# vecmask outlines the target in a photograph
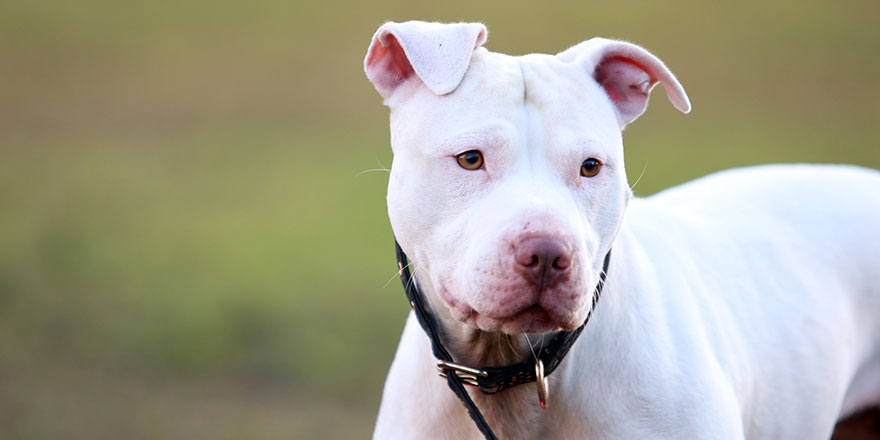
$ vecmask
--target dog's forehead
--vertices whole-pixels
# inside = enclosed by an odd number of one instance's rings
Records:
[[[613,108],[604,93],[581,65],[562,61],[554,55],[538,54],[512,56],[493,52],[480,48],[474,52],[467,72],[455,91],[447,95],[437,96],[424,87],[416,91],[418,99],[410,98],[392,110],[392,143],[419,144],[428,149],[434,148],[439,140],[456,137],[457,134],[486,132],[489,127],[510,127],[502,134],[516,136],[526,143],[532,142],[537,137],[544,140],[576,137],[581,138],[614,139],[619,136]]]
[[[541,136],[568,135],[599,140],[616,140],[620,135],[613,106],[604,91],[592,78],[586,67],[579,63],[565,62],[554,56],[542,54],[531,54],[517,58],[522,74],[523,87],[532,129],[538,131]],[[540,129],[543,127],[553,127],[550,131]]]
[[[507,111],[527,107],[530,113],[549,111],[553,113],[562,113],[577,109],[587,102],[596,101],[606,101],[604,94],[581,65],[562,61],[555,56],[544,54],[532,54],[521,56],[511,56],[481,49],[474,53],[470,66],[459,87],[450,96],[449,104],[456,101],[457,112],[470,109],[488,116],[494,111]],[[464,101],[470,101],[472,105],[463,105]]]
[[[487,127],[509,126],[519,126],[523,102],[523,88],[522,73],[515,57],[490,52],[482,48],[474,52],[467,73],[454,92],[438,96],[422,85],[412,90],[412,94],[391,105],[392,146],[397,154],[413,148],[432,149],[445,140],[461,134],[484,132]]]
[[[455,91],[447,95],[430,97],[431,122],[445,129],[460,130],[477,125],[503,120],[510,121],[518,117],[523,105],[524,87],[522,72],[516,57],[490,52],[481,48],[473,54],[467,73]],[[442,114],[442,118],[436,118],[436,114]]]
[[[497,99],[497,104],[512,105],[521,101],[523,90],[522,74],[517,57],[493,52],[480,48],[474,52],[468,69],[462,81],[450,97],[472,97],[482,100],[488,97]]]

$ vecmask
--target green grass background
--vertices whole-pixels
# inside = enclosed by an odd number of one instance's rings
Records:
[[[386,111],[361,69],[372,32],[385,20],[483,20],[490,28],[489,49],[508,53],[555,52],[597,34],[641,43],[667,62],[688,90],[695,109],[690,116],[679,115],[658,91],[648,112],[625,133],[628,172],[638,194],[645,195],[718,169],[767,162],[838,162],[880,167],[880,60],[880,3],[873,1],[760,2],[642,1],[540,3],[531,1],[372,2],[192,1],[115,2],[106,0],[44,2],[9,0],[0,3],[0,439],[368,438],[387,371],[408,309],[397,279],[384,202],[387,173],[361,171],[390,166]]]

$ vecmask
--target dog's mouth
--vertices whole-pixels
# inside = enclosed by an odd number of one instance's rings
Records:
[[[507,334],[530,333],[544,333],[562,330],[568,330],[577,327],[577,323],[572,322],[573,317],[566,313],[564,316],[554,313],[551,308],[546,308],[538,302],[524,305],[516,310],[508,310],[503,313],[494,313],[480,311],[463,302],[456,299],[445,289],[440,289],[440,295],[447,306],[453,318],[465,324],[486,332],[502,332]]]
[[[559,327],[547,311],[541,305],[535,304],[510,316],[501,318],[495,318],[484,315],[475,311],[470,315],[469,323],[480,330],[488,332],[502,332],[507,334],[528,333],[544,333],[552,331],[559,330]]]

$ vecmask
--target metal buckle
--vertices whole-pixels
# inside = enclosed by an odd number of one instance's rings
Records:
[[[477,381],[477,377],[482,378],[488,377],[488,372],[458,364],[452,362],[438,361],[437,366],[436,366],[439,372],[439,376],[446,378],[447,376],[447,371],[453,371],[459,379],[461,379],[464,384],[476,387],[480,387]]]
[[[544,366],[542,360],[538,359],[536,363],[536,379],[537,391],[541,408],[543,409],[547,409],[547,398],[549,394],[549,387],[548,382],[549,378],[546,378],[544,374]]]

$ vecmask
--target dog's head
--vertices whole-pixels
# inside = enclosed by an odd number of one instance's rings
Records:
[[[660,60],[634,44],[594,38],[556,55],[533,54],[516,58],[482,49],[488,32],[482,24],[447,24],[411,22],[384,24],[374,36],[365,61],[365,71],[391,110],[391,141],[394,157],[388,191],[389,216],[397,238],[413,261],[413,269],[434,307],[477,329],[510,333],[530,333],[577,328],[584,320],[604,257],[615,237],[631,194],[624,170],[621,130],[645,111],[651,89],[662,82],[670,100],[681,112],[691,108],[682,86]]]

